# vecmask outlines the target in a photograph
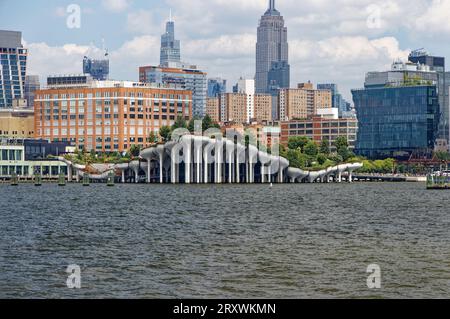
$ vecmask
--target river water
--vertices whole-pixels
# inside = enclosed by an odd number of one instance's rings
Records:
[[[423,183],[356,183],[352,184],[314,184],[278,185],[206,185],[118,185],[114,187],[69,185],[63,189],[53,184],[41,187],[0,185],[0,298],[423,298],[450,298],[450,193],[445,191],[426,191]],[[67,289],[67,266],[72,264],[81,266],[81,289]],[[381,269],[381,289],[368,289],[367,284],[367,266],[376,263]]]

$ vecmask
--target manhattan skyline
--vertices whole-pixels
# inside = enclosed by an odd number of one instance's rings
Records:
[[[30,50],[29,74],[39,74],[42,78],[50,74],[81,73],[82,56],[89,50],[90,44],[94,42],[93,52],[101,51],[101,39],[104,38],[110,53],[111,65],[111,78],[118,79],[137,80],[137,66],[158,63],[160,37],[164,30],[171,8],[177,28],[177,38],[181,41],[182,59],[197,65],[208,73],[208,77],[222,77],[234,84],[240,76],[253,78],[255,71],[256,30],[260,16],[268,7],[267,0],[237,1],[192,1],[188,3],[180,0],[154,1],[127,0],[93,1],[84,0],[76,2],[82,9],[81,29],[69,29],[66,25],[67,15],[65,9],[73,1],[57,1],[53,0],[33,2],[2,0],[0,4],[0,18],[3,29],[22,31],[26,47]],[[448,24],[450,1],[415,0],[413,6],[408,2],[408,15],[400,9],[407,5],[406,1],[306,1],[300,7],[295,0],[279,0],[276,4],[277,8],[283,15],[289,31],[289,52],[291,68],[291,87],[298,82],[334,82],[339,84],[341,93],[350,101],[350,89],[362,87],[365,72],[389,68],[392,61],[398,58],[405,60],[410,50],[424,47],[432,54],[449,57],[450,49],[441,46],[436,37],[446,38],[450,33]]]

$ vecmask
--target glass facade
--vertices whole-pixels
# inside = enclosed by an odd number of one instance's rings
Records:
[[[140,81],[146,83],[156,83],[156,84],[172,86],[181,89],[192,91],[192,103],[193,115],[197,117],[203,117],[206,113],[206,103],[208,84],[207,77],[206,79],[207,74],[197,69],[189,69],[167,68],[149,66],[151,67],[140,67]]]
[[[1,31],[0,34],[0,108],[11,108],[14,99],[20,99],[24,97],[24,90],[27,62],[27,50],[23,48],[20,42],[11,43],[10,39],[6,39],[9,35],[9,34],[14,32]],[[8,47],[4,45],[16,45],[16,47]],[[19,38],[21,37],[20,33],[16,33],[19,34]]]
[[[181,63],[181,56],[180,41],[175,39],[175,26],[173,21],[169,21],[166,25],[166,32],[161,37],[160,61],[160,66],[168,66],[172,63]]]
[[[343,116],[349,114],[347,113],[351,111],[351,105],[344,98],[339,92],[337,84],[329,83],[325,84],[317,84],[317,89],[320,90],[328,90],[332,92],[332,107],[335,108],[339,109],[339,116],[343,117]]]
[[[408,157],[412,154],[419,151],[429,151],[433,149],[437,137],[440,114],[438,95],[436,86],[427,86],[407,86],[376,88],[369,88],[352,91],[359,124],[356,150],[358,154],[369,158]]]
[[[413,51],[409,56],[409,61],[414,63],[418,63],[429,66],[431,71],[437,72],[437,75],[439,102],[441,109],[442,114],[439,125],[439,138],[444,139],[449,143],[450,141],[449,133],[450,127],[449,125],[450,121],[450,109],[448,95],[448,73],[446,72],[445,61],[444,57],[431,56],[426,52],[418,50],[420,51]]]
[[[226,93],[226,91],[227,81],[220,78],[217,78],[213,79],[208,79],[208,98],[213,98],[218,97],[222,94]]]
[[[91,59],[87,57],[84,57],[83,62],[83,73],[91,75],[93,79],[101,81],[106,80],[108,79],[109,75],[109,60],[107,59],[101,60],[97,60]]]

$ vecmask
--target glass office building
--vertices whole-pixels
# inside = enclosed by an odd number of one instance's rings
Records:
[[[359,125],[356,147],[356,153],[363,156],[373,159],[386,158],[390,157],[407,159],[416,152],[429,152],[433,150],[437,136],[440,113],[437,89],[435,85],[417,85],[413,86],[391,86],[368,88],[356,90],[352,90],[353,98],[356,108]]]
[[[226,93],[227,83],[227,81],[223,79],[219,78],[211,78],[213,79],[208,79],[208,90],[207,97],[210,98],[218,97],[222,94]]]
[[[87,57],[84,57],[83,62],[83,73],[91,75],[94,80],[103,81],[108,79],[109,77],[109,60],[107,59],[100,59],[98,60]]]
[[[157,84],[162,86],[173,87],[188,90],[192,92],[193,107],[193,115],[197,117],[204,117],[206,113],[206,104],[208,84],[206,73],[200,70],[192,68],[191,69],[169,68],[153,66],[144,66],[139,68],[139,76],[140,82]]]
[[[22,37],[21,32],[9,31],[4,31],[0,30],[0,108],[12,108],[13,100],[18,99],[22,99],[24,96],[24,91],[27,61],[27,49],[24,49],[21,41]]]
[[[166,24],[166,31],[161,37],[160,60],[160,65],[166,67],[179,67],[181,63],[181,50],[180,41],[175,39],[175,25],[171,18]]]
[[[327,90],[331,91],[332,95],[332,107],[335,108],[339,109],[339,116],[342,117],[345,115],[348,115],[351,110],[351,104],[346,101],[343,96],[339,92],[338,85],[333,83],[327,83],[325,84],[317,84],[317,89],[320,90]]]

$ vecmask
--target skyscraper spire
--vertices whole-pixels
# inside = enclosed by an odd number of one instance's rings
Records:
[[[276,16],[280,15],[280,13],[276,10],[275,5],[275,0],[269,0],[269,7],[266,12],[265,15]]]
[[[169,22],[173,22],[172,19],[172,9],[170,9],[169,18]]]

